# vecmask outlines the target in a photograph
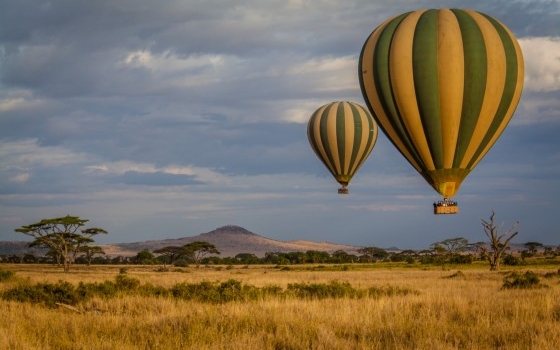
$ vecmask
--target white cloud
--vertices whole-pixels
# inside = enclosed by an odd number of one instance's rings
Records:
[[[45,104],[43,100],[34,96],[30,90],[18,89],[13,89],[9,90],[5,90],[4,92],[0,92],[0,112],[10,112],[18,110],[27,109],[36,109]]]
[[[13,183],[17,183],[22,184],[28,181],[30,177],[30,174],[28,173],[20,173],[9,178],[9,181]]]
[[[555,91],[560,90],[560,37],[531,37],[518,40],[523,51],[525,62],[525,82],[524,89],[535,91]]]
[[[136,51],[128,53],[126,57],[121,62],[123,65],[134,68],[142,67],[157,72],[173,72],[196,69],[218,67],[224,65],[225,58],[221,55],[210,55],[206,54],[192,55],[181,57],[169,50],[158,54],[154,54],[146,50],[141,51]]]
[[[84,161],[85,154],[74,152],[60,146],[40,146],[37,139],[25,139],[16,141],[0,141],[0,158],[2,161],[2,167],[11,166],[15,166],[27,168],[36,165],[40,165],[48,167],[55,167],[59,165],[80,162]]]
[[[124,161],[119,161],[87,166],[83,168],[85,173],[98,175],[113,174],[122,175],[128,172],[134,172],[151,174],[160,173],[174,175],[185,175],[192,176],[197,180],[207,183],[218,184],[223,184],[228,182],[227,177],[213,170],[201,167],[187,166],[171,165],[163,167],[159,167],[149,163],[145,163],[122,160]]]

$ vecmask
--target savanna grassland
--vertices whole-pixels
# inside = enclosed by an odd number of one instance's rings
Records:
[[[498,272],[489,272],[487,265],[471,265],[444,267],[390,263],[377,263],[368,265],[300,265],[291,267],[269,266],[217,266],[162,269],[154,266],[107,266],[75,267],[68,274],[50,265],[0,265],[4,278],[0,280],[0,349],[556,349],[560,348],[560,265],[504,267]],[[530,276],[529,283],[515,284],[526,276]],[[31,299],[24,298],[38,291],[44,292]],[[506,281],[514,288],[503,288]],[[62,299],[50,300],[58,293]]]

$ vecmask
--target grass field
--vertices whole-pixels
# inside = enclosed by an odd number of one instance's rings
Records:
[[[234,280],[261,292],[251,299],[212,302],[174,297],[170,294],[153,295],[139,292],[120,292],[110,297],[96,296],[72,305],[51,305],[0,299],[0,349],[560,349],[560,277],[558,265],[527,266],[514,269],[519,275],[530,269],[541,282],[530,289],[503,289],[504,280],[513,269],[505,268],[498,272],[489,272],[486,265],[457,266],[448,268],[401,264],[378,263],[369,265],[327,266],[298,265],[283,269],[276,266],[194,267],[158,272],[155,267],[132,266],[127,269],[126,276],[144,286],[148,285],[170,290],[179,284],[218,283]],[[66,281],[72,284],[114,281],[122,267],[115,266],[78,267],[66,274],[54,267],[42,265],[0,265],[1,270],[15,272],[15,276],[0,283],[0,294],[21,286]],[[342,287],[371,293],[324,296],[286,292],[292,285],[325,289]],[[284,292],[267,293],[271,285]]]

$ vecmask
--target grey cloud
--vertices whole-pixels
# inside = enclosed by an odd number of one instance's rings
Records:
[[[118,227],[114,241],[124,241],[143,229],[135,224],[147,216],[158,226],[157,219],[161,214],[176,227],[199,227],[194,233],[210,231],[217,220],[236,223],[280,239],[305,235],[336,241],[351,221],[353,230],[345,235],[356,243],[412,246],[445,238],[445,234],[470,235],[493,207],[509,218],[538,227],[525,204],[552,201],[558,193],[558,141],[558,92],[526,91],[512,123],[490,153],[465,182],[460,193],[462,216],[443,221],[430,217],[430,204],[437,196],[381,133],[372,155],[352,182],[350,197],[336,196],[336,183],[308,146],[304,120],[319,106],[330,101],[347,99],[363,104],[357,78],[357,59],[365,38],[387,17],[419,8],[464,7],[465,1],[306,1],[298,2],[245,0],[241,1],[63,0],[39,3],[31,0],[5,0],[0,15],[0,141],[36,140],[27,155],[52,160],[48,154],[68,154],[69,163],[25,162],[12,154],[0,159],[0,176],[11,181],[0,181],[0,212],[32,222],[40,215],[64,215],[73,208],[85,217],[102,219],[99,226]],[[502,21],[518,36],[557,35],[558,2],[494,0],[467,4]],[[102,164],[144,165],[146,170],[95,172],[84,171]],[[163,170],[171,166],[196,168],[202,175],[177,175]],[[127,58],[144,54],[152,62],[126,62]],[[116,211],[129,220],[125,223],[113,217]],[[548,207],[549,217],[557,216],[557,209]],[[169,226],[161,234],[179,234]],[[524,198],[524,204],[517,207],[513,198]],[[3,225],[0,233],[14,229]],[[384,208],[396,208],[400,211],[379,211]],[[186,209],[184,203],[198,203]]]

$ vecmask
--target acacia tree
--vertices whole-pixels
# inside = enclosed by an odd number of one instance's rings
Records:
[[[24,234],[35,238],[28,246],[45,247],[54,254],[60,257],[62,261],[64,271],[68,273],[71,264],[82,247],[94,241],[92,237],[98,234],[107,234],[106,230],[99,228],[91,228],[80,230],[88,220],[73,216],[68,216],[49,219],[44,219],[36,223],[15,229],[15,232]]]
[[[205,256],[211,254],[220,254],[220,251],[212,244],[207,242],[201,241],[197,241],[190,243],[183,246],[188,252],[189,250],[192,259],[198,268],[200,264],[201,259]]]
[[[106,254],[102,247],[98,246],[90,246],[86,245],[79,248],[79,252],[82,253],[87,262],[87,266],[89,267],[94,256],[97,255],[104,255]]]
[[[536,255],[539,248],[543,247],[543,244],[539,242],[532,241],[524,244],[524,245],[527,249],[532,255]]]
[[[191,252],[186,250],[183,246],[168,246],[154,250],[154,254],[162,254],[157,257],[164,265],[168,264],[172,264],[176,261],[182,258],[190,258]]]
[[[454,238],[450,238],[437,243],[441,245],[451,254],[460,253],[466,249],[468,245],[468,240],[465,238],[461,237],[458,237]]]
[[[489,244],[483,243],[477,245],[480,250],[482,255],[487,259],[490,264],[490,270],[495,271],[499,269],[499,265],[502,254],[508,249],[510,241],[519,233],[516,229],[519,224],[518,221],[509,229],[501,233],[499,231],[503,225],[503,223],[497,226],[494,222],[495,214],[493,210],[489,222],[482,219],[482,223],[485,233],[489,240]]]
[[[169,246],[154,250],[154,253],[162,254],[164,261],[169,261],[170,264],[175,260],[180,258],[184,258],[192,261],[196,264],[196,268],[200,266],[200,262],[205,255],[214,254],[220,254],[220,251],[212,244],[207,242],[201,241],[194,241],[196,242],[189,243],[182,246]]]
[[[364,247],[357,250],[357,252],[361,254],[366,257],[369,262],[381,260],[385,259],[389,255],[387,251],[383,249],[374,246],[370,246],[368,247]]]

